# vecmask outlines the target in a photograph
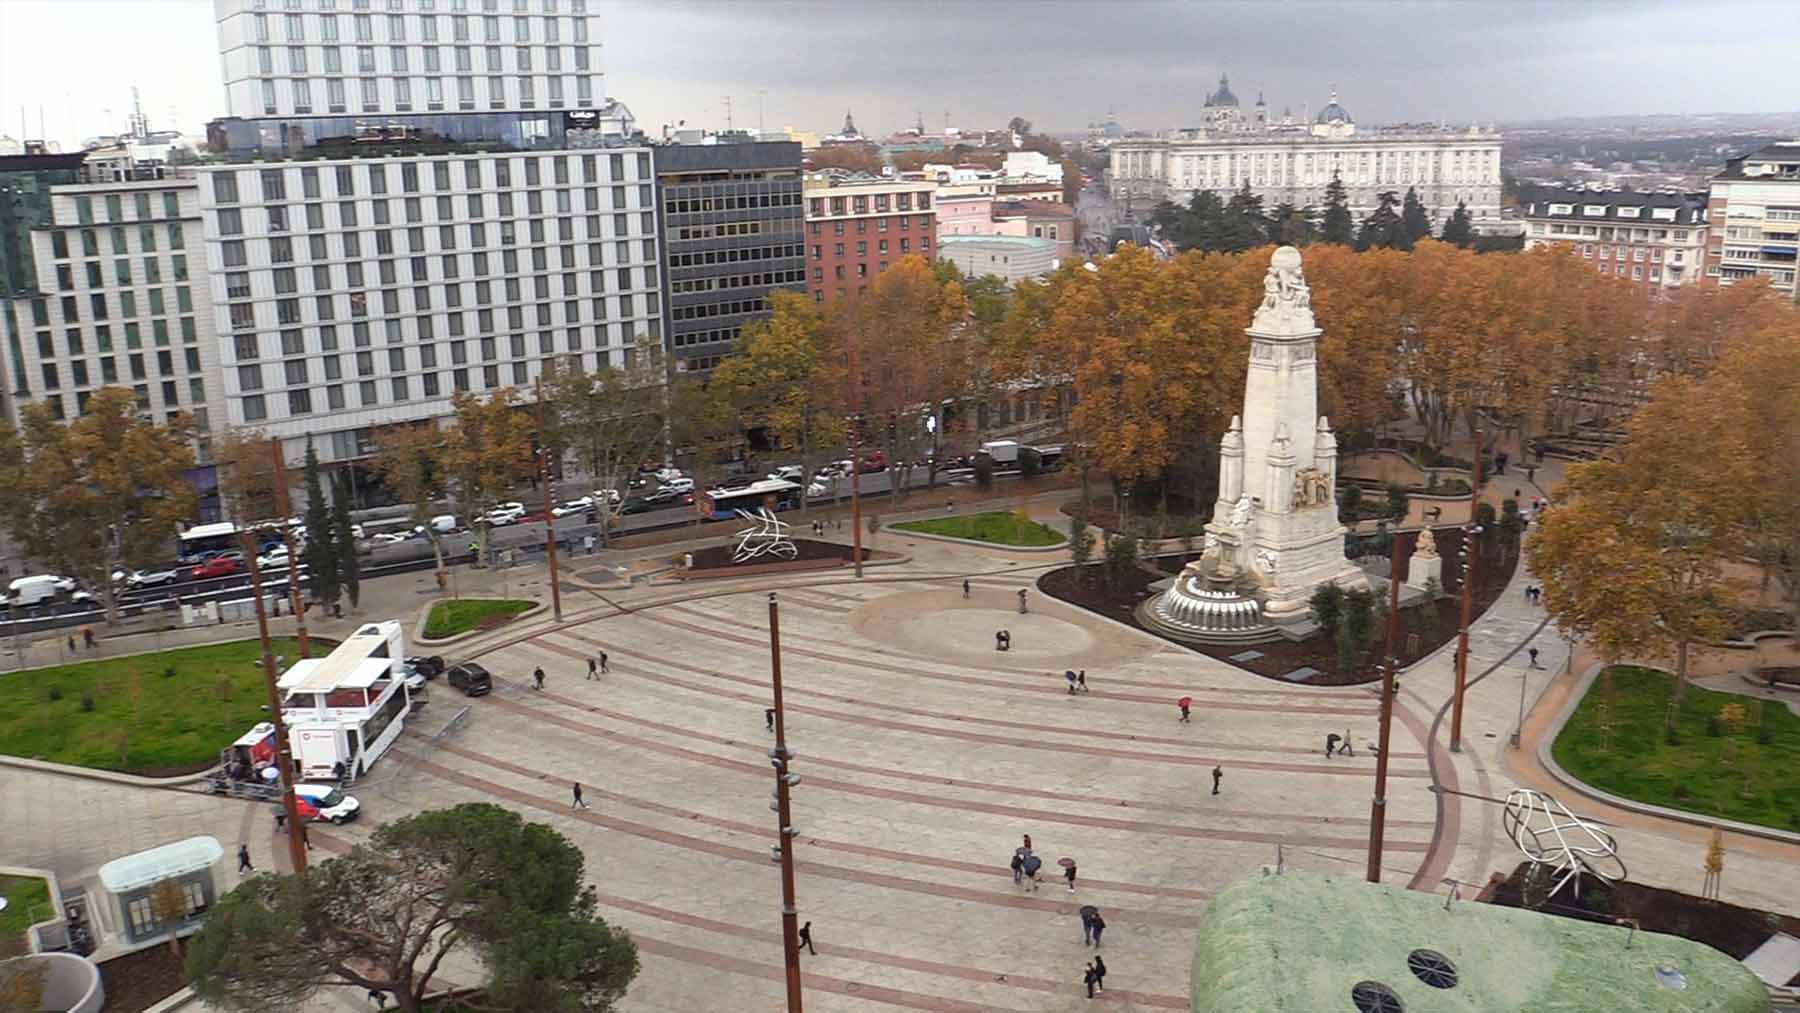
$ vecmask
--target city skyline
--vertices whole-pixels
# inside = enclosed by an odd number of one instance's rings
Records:
[[[600,7],[606,92],[629,105],[648,134],[677,121],[713,128],[733,125],[830,132],[850,108],[864,132],[880,137],[914,124],[995,127],[1018,114],[1048,132],[1073,132],[1113,111],[1130,128],[1155,129],[1191,124],[1222,72],[1246,107],[1264,93],[1274,114],[1317,112],[1335,86],[1360,121],[1508,121],[1582,115],[1789,111],[1777,61],[1754,55],[1793,50],[1800,33],[1776,4],[1742,0],[1715,11],[1726,20],[1759,22],[1755,43],[1712,41],[1669,31],[1680,10],[1663,2],[1602,9],[1481,3],[1437,7],[1360,4],[1265,7],[1247,4],[1195,7],[1142,3],[1090,7],[1030,5],[1054,17],[1018,18],[1018,5],[953,4],[923,9],[887,5],[859,8],[855,19],[810,16],[811,3],[702,4],[617,0]],[[212,7],[206,0],[4,0],[0,13],[0,135],[47,136],[67,149],[88,137],[124,130],[136,84],[152,126],[194,132],[227,111],[215,61]],[[1406,37],[1429,40],[1400,58],[1369,56],[1392,41],[1396,8],[1411,22]],[[44,40],[83,38],[82,74],[67,73],[67,49]],[[875,45],[871,39],[941,34],[937,48]]]

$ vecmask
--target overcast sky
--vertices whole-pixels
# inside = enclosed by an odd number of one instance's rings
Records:
[[[865,133],[883,134],[911,124],[920,111],[927,125],[998,126],[1018,114],[1045,130],[1076,130],[1112,109],[1134,129],[1189,125],[1222,70],[1245,105],[1263,90],[1273,110],[1317,111],[1335,81],[1343,104],[1362,122],[1434,119],[1491,121],[1568,115],[1670,112],[1775,112],[1800,107],[1794,68],[1800,33],[1794,0],[1715,0],[1711,3],[1476,0],[1460,3],[1151,3],[1126,0],[947,0],[935,3],[714,0],[598,0],[606,91],[629,105],[648,133],[669,121],[723,127],[728,95],[736,124],[834,131],[848,107]],[[210,0],[0,0],[0,134],[19,135],[21,106],[34,137],[41,106],[50,136],[63,142],[123,127],[135,83],[154,126],[168,125],[172,108],[181,128],[195,132],[224,110]]]

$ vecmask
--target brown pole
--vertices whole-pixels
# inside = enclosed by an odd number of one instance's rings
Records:
[[[1385,823],[1386,787],[1394,695],[1397,691],[1398,659],[1397,652],[1399,591],[1400,539],[1396,537],[1392,541],[1390,564],[1388,620],[1385,641],[1386,656],[1383,671],[1375,785],[1371,808],[1367,879],[1374,884],[1380,882]],[[1419,537],[1431,537],[1428,528]]]
[[[553,514],[552,476],[550,466],[549,449],[544,443],[544,404],[542,396],[542,379],[540,375],[536,384],[536,415],[538,439],[539,474],[543,491],[544,510],[547,535],[548,562],[554,617],[557,622],[561,622],[563,616],[558,571],[557,543],[555,533],[555,518]]]
[[[862,518],[860,495],[860,428],[862,420],[859,397],[861,382],[856,370],[855,341],[853,336],[847,343],[849,381],[851,385],[852,401],[852,411],[850,419],[852,525],[853,529],[853,556],[854,576],[859,579],[863,577]]]
[[[785,718],[782,695],[777,594],[770,592],[768,596],[770,632],[772,691],[776,743],[769,755],[776,774],[775,798],[778,817],[778,846],[782,884],[782,918],[787,1004],[788,1013],[802,1013],[802,995],[799,958],[798,920],[792,847],[795,837],[792,827],[790,803],[790,780],[797,781],[797,776],[789,775],[788,764],[792,757],[785,745]]]
[[[287,485],[287,471],[280,438],[270,438],[273,469],[272,480],[275,490],[283,540],[288,559],[287,583],[291,606],[295,619],[300,658],[310,659],[310,646],[300,588],[299,563],[292,537],[291,526],[287,523],[291,507]]]
[[[286,811],[290,857],[295,873],[305,873],[307,865],[304,837],[305,829],[301,822],[293,789],[293,759],[283,717],[274,658],[272,653],[267,612],[264,604],[262,578],[256,561],[254,538],[247,530],[241,536],[246,561],[250,574],[261,647],[261,660],[269,701],[270,718],[274,728],[276,763],[278,767],[282,789],[282,803]]]
[[[1470,516],[1464,530],[1462,551],[1463,559],[1460,594],[1460,626],[1458,646],[1455,658],[1455,683],[1449,748],[1452,753],[1461,751],[1461,731],[1469,652],[1469,631],[1472,615],[1473,587],[1476,579],[1479,537],[1478,516],[1482,479],[1483,432],[1478,428],[1474,432],[1474,451],[1471,470]]]

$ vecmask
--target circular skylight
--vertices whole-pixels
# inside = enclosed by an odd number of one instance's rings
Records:
[[[1404,1013],[1404,1005],[1398,996],[1388,987],[1378,982],[1365,981],[1357,984],[1351,990],[1352,1001],[1359,1013]]]
[[[1681,971],[1673,965],[1659,965],[1654,970],[1655,980],[1663,987],[1678,991],[1685,990],[1687,986],[1687,980]]]
[[[1434,988],[1447,989],[1455,987],[1458,982],[1457,972],[1451,961],[1441,953],[1426,949],[1416,949],[1409,954],[1407,962],[1409,970],[1422,982]]]

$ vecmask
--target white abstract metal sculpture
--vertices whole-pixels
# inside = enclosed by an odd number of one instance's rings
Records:
[[[1547,895],[1553,897],[1567,883],[1574,882],[1574,896],[1579,897],[1580,875],[1585,872],[1609,883],[1625,878],[1626,868],[1617,854],[1616,842],[1612,836],[1576,816],[1553,797],[1533,789],[1519,787],[1508,795],[1503,816],[1503,829],[1532,865],[1550,865],[1555,879]]]
[[[771,556],[783,559],[796,559],[799,551],[788,535],[789,525],[781,521],[765,506],[756,511],[738,510],[737,515],[755,525],[735,533],[739,540],[733,555],[733,563],[742,563],[764,556]]]

